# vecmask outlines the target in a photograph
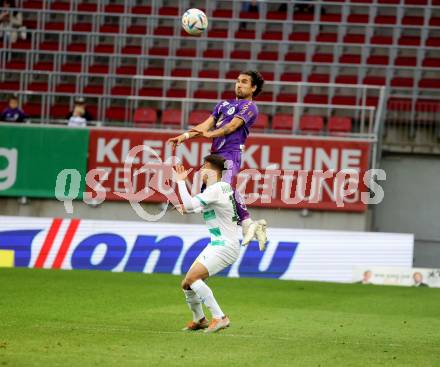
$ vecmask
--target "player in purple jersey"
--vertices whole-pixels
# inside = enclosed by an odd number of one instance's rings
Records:
[[[239,172],[241,164],[241,155],[251,127],[255,122],[258,116],[258,109],[253,99],[261,92],[264,81],[260,73],[256,71],[244,71],[238,77],[235,86],[236,99],[219,102],[215,107],[212,114],[206,120],[189,131],[176,137],[169,139],[168,142],[176,146],[189,139],[201,136],[212,140],[211,153],[220,155],[227,161],[228,167],[228,172],[222,179],[230,184],[232,180]],[[244,203],[236,191],[234,193],[237,204],[237,210],[243,229],[243,239],[242,244],[247,245],[253,238],[257,238],[261,250],[264,250],[267,241],[265,220],[252,221]]]

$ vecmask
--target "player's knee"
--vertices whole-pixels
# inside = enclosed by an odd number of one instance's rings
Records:
[[[191,289],[190,288],[190,284],[188,283],[186,277],[181,283],[181,285],[182,289],[187,290]]]

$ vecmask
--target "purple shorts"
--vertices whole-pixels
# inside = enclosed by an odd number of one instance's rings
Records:
[[[241,164],[241,153],[243,152],[237,151],[233,151],[229,152],[225,152],[215,153],[223,157],[226,161],[226,166],[227,170],[225,170],[223,174],[222,181],[231,184],[234,177],[240,172]]]

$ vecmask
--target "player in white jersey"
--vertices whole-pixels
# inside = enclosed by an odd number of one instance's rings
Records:
[[[233,190],[229,183],[222,182],[222,174],[224,167],[225,159],[218,155],[213,154],[206,157],[201,172],[203,181],[207,187],[203,192],[193,197],[189,193],[185,183],[188,173],[182,166],[176,166],[176,178],[184,209],[189,212],[202,211],[204,219],[210,232],[211,240],[192,265],[181,284],[188,304],[193,314],[193,319],[184,330],[191,330],[206,329],[205,332],[215,332],[229,326],[230,322],[228,317],[223,313],[214,296],[212,291],[203,280],[218,273],[236,261],[240,252],[240,245],[237,232],[238,228],[237,224],[238,220]],[[212,320],[209,324],[203,312],[202,303],[206,304],[212,315]]]

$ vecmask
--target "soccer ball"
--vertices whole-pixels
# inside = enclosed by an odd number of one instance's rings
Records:
[[[182,25],[184,30],[189,34],[193,36],[198,36],[202,34],[204,30],[206,30],[208,26],[208,20],[204,12],[195,8],[193,8],[188,10],[183,14],[182,19]]]

